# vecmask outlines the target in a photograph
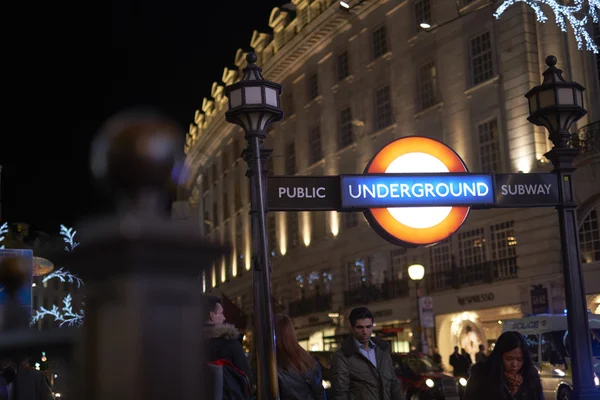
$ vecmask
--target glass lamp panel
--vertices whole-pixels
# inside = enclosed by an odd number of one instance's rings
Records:
[[[576,91],[576,95],[577,105],[583,108],[584,107],[583,96],[583,91],[579,90],[580,89],[575,89]]]
[[[538,104],[539,108],[543,108],[550,107],[555,105],[555,94],[554,90],[551,88],[545,90],[538,93],[538,100],[539,100]]]
[[[534,94],[528,98],[530,114],[534,113],[537,109],[537,94]]]
[[[245,92],[245,96],[246,104],[261,104],[263,103],[262,94],[262,88],[258,86],[251,86],[244,88]]]
[[[561,105],[571,105],[575,104],[575,100],[574,93],[572,88],[558,88],[558,104]]]
[[[258,125],[260,121],[259,122],[260,117],[260,113],[254,112],[248,114],[250,121],[250,130],[255,131],[257,131],[259,127]]]
[[[265,96],[266,104],[270,105],[271,106],[276,107],[278,106],[277,97],[277,93],[276,89],[268,88],[269,87],[265,88]]]
[[[229,96],[230,108],[233,108],[241,106],[242,104],[241,89],[238,89],[231,92],[230,92]]]

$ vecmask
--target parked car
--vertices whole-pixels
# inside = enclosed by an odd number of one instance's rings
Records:
[[[467,382],[464,378],[455,378],[444,373],[442,369],[434,364],[432,360],[427,356],[423,354],[409,353],[393,353],[392,356],[397,375],[402,382],[407,400],[456,400],[460,399],[463,389]]]
[[[456,379],[450,375],[444,374],[442,370],[434,366],[433,362],[427,356],[423,355],[400,353],[393,353],[392,357],[397,376],[402,382],[405,394],[407,400],[458,400],[462,395],[463,390],[466,385],[466,379],[460,378],[461,383]],[[328,397],[327,398],[331,399],[333,394],[331,390],[331,362],[334,352],[328,351],[311,352],[321,366],[323,373],[323,386]]]

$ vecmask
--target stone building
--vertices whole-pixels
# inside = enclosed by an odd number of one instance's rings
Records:
[[[274,175],[331,175],[362,172],[373,153],[394,139],[417,134],[442,141],[457,151],[472,172],[505,173],[551,171],[544,154],[552,147],[545,131],[527,122],[528,106],[523,94],[540,83],[546,55],[555,54],[568,80],[575,80],[587,88],[584,101],[589,113],[576,124],[577,144],[581,149],[576,176],[583,267],[590,308],[600,313],[600,234],[597,215],[600,210],[600,98],[598,58],[590,52],[578,50],[573,35],[562,33],[553,21],[540,25],[529,7],[520,3],[510,7],[499,21],[493,17],[495,3],[482,0],[350,1],[351,9],[345,11],[333,0],[293,0],[291,5],[273,9],[269,21],[272,33],[254,32],[249,46],[256,52],[265,77],[283,84],[284,120],[272,126],[266,145],[274,150],[268,166]],[[356,305],[366,305],[376,314],[376,333],[390,341],[395,351],[408,351],[415,331],[416,304],[414,286],[407,276],[407,267],[416,262],[425,265],[424,292],[434,300],[435,334],[429,331],[429,343],[437,344],[445,360],[456,344],[474,353],[480,343],[491,347],[501,330],[501,320],[533,313],[531,296],[546,293],[541,309],[561,314],[565,307],[561,268],[558,218],[553,208],[472,211],[460,231],[445,241],[429,248],[407,249],[392,246],[372,231],[361,214],[329,212],[284,212],[268,214],[269,244],[272,256],[274,301],[294,318],[300,343],[312,350],[331,350],[347,330],[345,317]],[[219,261],[202,279],[205,292],[225,293],[249,314],[253,313],[250,262],[249,193],[245,162],[239,157],[245,145],[241,129],[224,121],[227,104],[223,89],[240,78],[246,55],[240,48],[235,57],[235,69],[225,69],[196,114],[187,136],[186,153],[192,181],[173,206],[177,218],[194,218],[211,240],[233,243],[233,254]],[[431,29],[421,29],[421,22],[429,22]],[[600,41],[597,25],[593,34]]]

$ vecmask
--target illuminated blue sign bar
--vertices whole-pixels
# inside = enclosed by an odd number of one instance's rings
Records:
[[[492,175],[474,174],[460,174],[445,173],[441,174],[396,174],[362,175],[341,175],[342,208],[369,208],[441,206],[462,206],[494,204],[495,200]]]

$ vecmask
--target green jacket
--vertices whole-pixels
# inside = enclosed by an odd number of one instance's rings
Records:
[[[337,350],[332,359],[332,384],[334,400],[403,400],[402,386],[395,373],[389,343],[379,338],[371,338],[374,345],[377,368],[364,356],[360,352],[352,335],[349,335],[344,341],[341,348]]]

